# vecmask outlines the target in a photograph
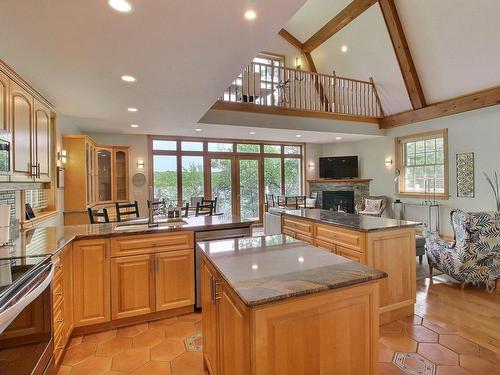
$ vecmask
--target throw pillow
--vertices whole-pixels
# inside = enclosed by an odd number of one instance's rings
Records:
[[[382,200],[380,199],[365,199],[365,210],[363,211],[372,212],[378,212],[380,209],[382,204]]]

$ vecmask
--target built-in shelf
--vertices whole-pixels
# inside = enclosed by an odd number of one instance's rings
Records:
[[[307,182],[310,183],[359,183],[363,183],[370,182],[372,179],[349,178],[348,178],[344,179],[308,179]]]

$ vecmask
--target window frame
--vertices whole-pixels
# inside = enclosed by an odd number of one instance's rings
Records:
[[[204,180],[204,195],[208,200],[211,196],[210,165],[210,158],[224,158],[234,160],[238,158],[257,158],[259,161],[259,178],[262,185],[262,189],[259,193],[261,197],[261,201],[264,202],[264,160],[266,157],[277,158],[281,160],[281,172],[282,174],[281,195],[285,195],[285,179],[284,160],[290,158],[295,158],[300,160],[300,189],[302,196],[305,191],[305,143],[295,142],[278,142],[243,139],[231,139],[188,137],[148,135],[149,162],[149,168],[148,172],[150,184],[154,187],[153,155],[168,155],[177,156],[177,192],[178,204],[182,204],[185,200],[182,194],[182,168],[181,164],[182,156],[203,156]],[[177,142],[177,150],[153,150],[153,142],[156,140],[168,140]],[[203,151],[182,151],[180,146],[183,141],[190,141],[203,142]],[[233,143],[233,151],[208,151],[208,144],[213,142],[228,143]],[[259,145],[259,152],[237,152],[237,144],[255,144]],[[264,153],[264,145],[280,145],[280,153]],[[285,154],[285,146],[300,146],[300,154]],[[233,180],[234,182],[237,168],[232,168]]]
[[[426,197],[439,200],[445,200],[449,199],[449,167],[448,144],[448,128],[444,129],[409,135],[395,138],[395,157],[396,161],[395,165],[396,171],[400,172],[396,187],[396,195],[407,197],[421,198]],[[428,193],[422,192],[406,191],[405,186],[406,164],[404,147],[406,143],[418,141],[424,141],[443,137],[443,154],[444,176],[444,193]],[[434,165],[442,165],[440,163]]]

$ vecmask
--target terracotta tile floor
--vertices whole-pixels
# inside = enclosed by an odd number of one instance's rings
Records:
[[[119,374],[176,375],[207,375],[203,369],[201,349],[201,315],[196,313],[178,317],[83,336],[73,337],[63,358],[58,374],[83,375]],[[494,353],[459,335],[454,327],[441,322],[429,320],[416,315],[382,326],[379,349],[380,375],[404,374],[413,375],[493,375],[500,374],[500,354]]]

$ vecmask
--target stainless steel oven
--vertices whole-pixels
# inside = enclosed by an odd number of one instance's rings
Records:
[[[37,375],[46,374],[53,370],[53,355],[51,289],[51,283],[54,272],[50,257],[44,256],[21,257],[0,259],[0,375]]]
[[[11,133],[0,129],[0,175],[11,175]]]

